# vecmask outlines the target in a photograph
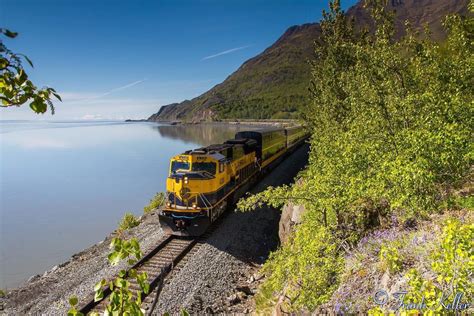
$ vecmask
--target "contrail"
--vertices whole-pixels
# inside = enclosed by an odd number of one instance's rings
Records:
[[[207,56],[201,59],[201,61],[214,58],[219,56],[227,54],[240,50],[250,47],[252,45],[248,45],[246,46],[238,47],[223,51],[213,55]]]
[[[147,80],[148,79],[142,79],[144,80],[139,80],[123,86],[116,88],[113,89],[100,95],[83,100],[86,101],[103,97],[115,92],[129,88],[139,84]]]

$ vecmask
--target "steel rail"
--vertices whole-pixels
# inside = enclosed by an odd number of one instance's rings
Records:
[[[135,279],[128,278],[128,271],[133,268],[139,273],[146,272],[148,276],[148,281],[150,285],[150,289],[148,294],[141,293],[142,302],[149,294],[153,293],[154,289],[159,285],[166,276],[194,246],[198,240],[197,238],[184,238],[172,235],[168,235],[162,239],[160,243],[137,262],[134,266],[127,270],[127,274],[126,278],[130,283],[130,289],[134,291],[141,289]],[[102,314],[109,302],[108,298],[112,292],[107,285],[104,290],[104,298],[98,301],[94,301],[94,294],[91,294],[80,307],[79,311],[85,315],[93,311],[98,312]]]

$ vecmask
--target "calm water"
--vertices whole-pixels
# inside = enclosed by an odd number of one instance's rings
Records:
[[[143,207],[156,192],[164,190],[169,158],[185,150],[229,139],[239,130],[250,128],[242,126],[210,125],[172,126],[149,123],[99,122],[0,122],[0,288],[15,287],[32,275],[39,274],[55,265],[65,261],[73,254],[101,240],[116,227],[123,214],[128,210],[140,216]]]

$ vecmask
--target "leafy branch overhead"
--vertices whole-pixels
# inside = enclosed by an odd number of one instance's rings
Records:
[[[54,114],[55,110],[52,100],[54,98],[62,102],[60,95],[53,88],[45,87],[41,89],[37,88],[29,78],[23,66],[24,60],[33,68],[33,63],[26,55],[15,53],[8,49],[4,43],[3,39],[0,39],[0,93],[1,107],[20,106],[28,102],[31,109],[37,113],[45,113],[50,108],[52,114]],[[0,36],[13,39],[19,34],[4,28],[0,28]]]

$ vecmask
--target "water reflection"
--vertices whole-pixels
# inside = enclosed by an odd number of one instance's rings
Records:
[[[73,254],[103,239],[106,234],[116,228],[118,222],[127,210],[140,215],[144,206],[155,193],[164,190],[170,158],[184,151],[233,138],[236,132],[245,129],[256,129],[256,126],[216,124],[188,125],[166,125],[144,122],[0,122],[0,288],[16,286],[32,275],[42,272],[67,259]]]
[[[261,127],[253,125],[247,125],[235,124],[231,125],[222,123],[207,123],[209,124],[177,125],[156,125],[151,128],[155,130],[163,137],[190,143],[195,143],[204,146],[212,144],[221,143],[229,139],[232,139],[237,132],[244,130],[253,130],[261,128]]]

